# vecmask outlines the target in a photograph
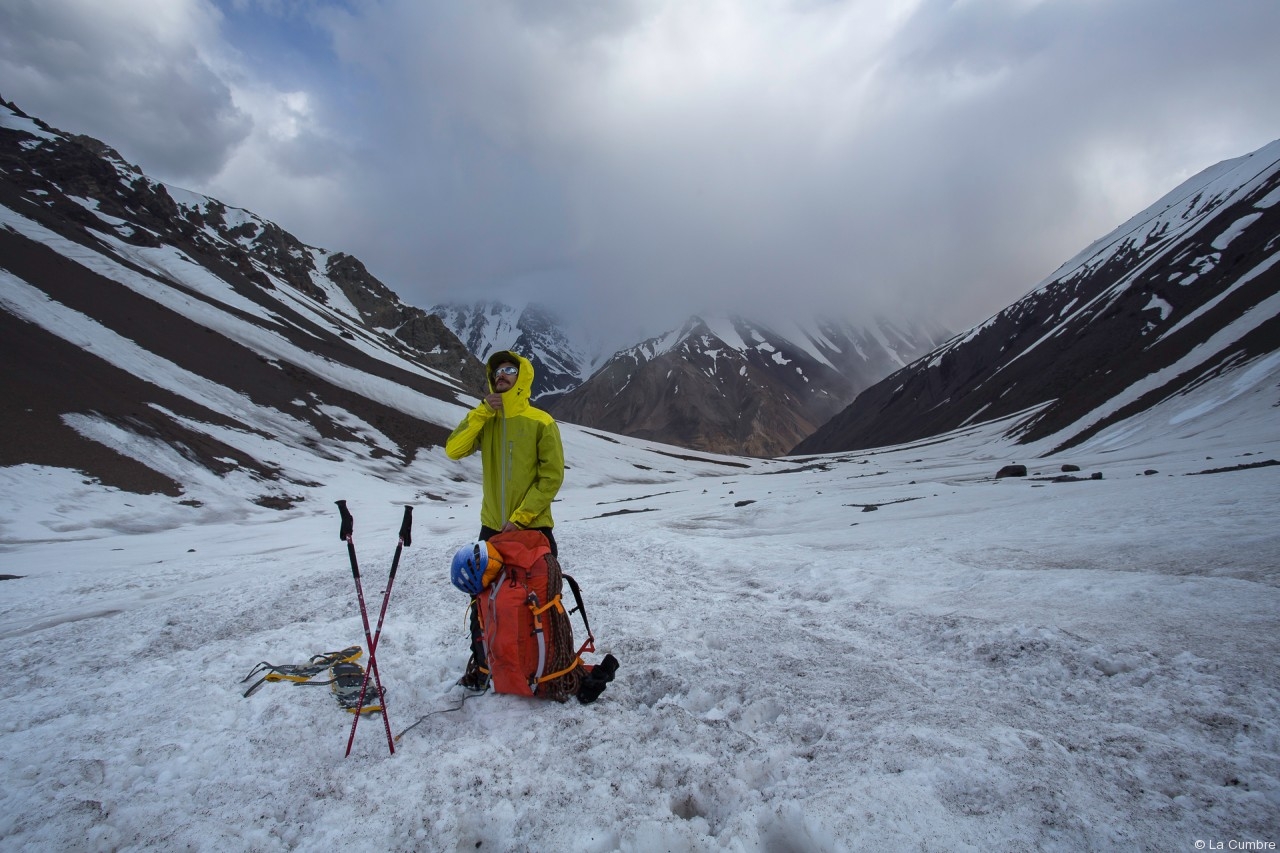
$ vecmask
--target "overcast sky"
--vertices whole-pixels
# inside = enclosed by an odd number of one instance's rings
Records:
[[[488,297],[539,300],[562,310],[575,306],[605,328],[628,322],[655,334],[695,311],[896,311],[933,316],[956,330],[973,325],[1023,295],[1075,253],[1201,169],[1280,138],[1280,1],[1268,0],[538,0],[0,0],[0,95],[60,129],[99,137],[152,176],[263,214],[310,244],[354,254],[410,304]]]

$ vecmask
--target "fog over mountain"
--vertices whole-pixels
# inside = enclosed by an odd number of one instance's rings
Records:
[[[818,453],[902,443],[984,420],[1025,413],[1009,431],[1027,441],[1053,436],[1061,446],[1072,446],[1141,411],[1220,377],[1237,376],[1245,389],[1280,362],[1280,140],[1253,152],[1209,167],[1080,252],[1025,298],[862,393],[845,411],[795,448],[795,453]]]
[[[151,340],[165,359],[194,370],[194,352],[171,347],[197,338],[190,327],[129,305],[142,286],[165,294],[166,304],[230,304],[273,336],[282,312],[304,311],[290,346],[309,345],[316,322],[370,372],[394,375],[368,360],[415,363],[461,383],[454,392],[430,391],[471,406],[485,384],[474,350],[497,345],[527,347],[538,358],[543,403],[565,421],[705,450],[764,456],[915,439],[984,418],[1037,408],[1022,429],[1060,429],[1094,411],[1078,440],[1129,410],[1274,351],[1274,146],[1206,170],[1075,258],[1027,298],[922,360],[902,368],[938,341],[941,332],[880,321],[863,328],[830,320],[811,325],[710,315],[610,356],[536,305],[481,304],[439,309],[450,325],[468,339],[472,353],[437,316],[406,305],[351,255],[308,247],[272,223],[216,200],[152,181],[99,141],[69,136],[11,110],[6,120],[8,209],[20,215],[7,228],[9,270],[136,342]],[[170,434],[214,472],[238,456],[190,434],[192,414],[168,398],[138,407],[149,391],[105,376],[81,389],[59,373],[72,363],[77,377],[100,376],[101,366],[84,348],[60,357],[51,338],[37,344],[27,326],[15,326],[9,337],[13,363],[34,363],[30,373],[10,374],[10,399],[30,402],[9,410],[17,437],[5,450],[12,461],[67,460],[131,486],[174,491],[177,480],[148,466],[146,454],[120,453],[140,430],[163,442]],[[245,362],[242,339],[261,349],[261,333],[239,330],[226,354],[210,355],[227,334],[219,330],[202,350],[209,365],[246,364],[234,373],[251,398],[275,399],[288,386],[277,383],[277,343]],[[380,411],[385,399],[354,419],[376,424],[409,459],[431,433]],[[102,254],[89,278],[48,250],[57,242]],[[317,434],[330,434],[343,419],[319,421],[324,409],[303,408]],[[103,277],[127,282],[118,296],[91,283]],[[841,412],[855,395],[889,373],[895,374]],[[272,467],[260,458],[249,464],[264,477]],[[289,399],[304,400],[317,391],[298,389]],[[65,401],[43,389],[67,389]],[[199,296],[211,287],[229,296]],[[103,456],[95,440],[115,449]],[[394,380],[415,388],[418,378]]]
[[[903,304],[952,329],[967,328],[1008,306],[1075,252],[1207,165],[1257,148],[1280,135],[1280,52],[1273,50],[1280,5],[1266,0],[1078,2],[747,2],[640,0],[449,3],[436,0],[111,0],[15,0],[0,5],[0,92],[60,128],[106,140],[155,179],[246,207],[312,245],[342,247],[410,305],[539,302],[571,320],[594,320],[627,345],[676,329],[690,316],[733,314],[762,319],[794,304],[855,321]]]

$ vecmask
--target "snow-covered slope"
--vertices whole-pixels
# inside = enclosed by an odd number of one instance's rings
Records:
[[[0,581],[0,647],[21,699],[0,730],[0,833],[14,849],[723,850],[1183,849],[1197,840],[1269,840],[1280,803],[1280,539],[1272,519],[1280,494],[1273,371],[1250,389],[1201,387],[1054,457],[1004,439],[1000,422],[917,444],[792,462],[678,459],[671,449],[565,427],[569,476],[556,507],[562,562],[583,586],[599,653],[620,658],[619,676],[594,706],[465,694],[453,684],[465,663],[464,597],[447,583],[450,553],[476,533],[479,472],[432,453],[385,473],[315,456],[309,463],[323,486],[293,509],[166,529],[167,500],[115,494],[53,469],[3,468],[0,544],[11,580]],[[415,506],[415,530],[392,589],[377,655],[394,733],[417,723],[389,757],[381,719],[362,721],[351,758],[342,758],[351,722],[324,688],[272,683],[245,699],[241,680],[260,660],[282,663],[365,642],[333,499],[350,502],[369,607],[377,611],[404,504]],[[1004,463],[1037,461],[1027,479],[993,479]],[[1065,462],[1082,469],[1058,483]]]
[[[271,223],[217,201],[152,181],[99,142],[54,131],[8,106],[0,110],[0,358],[10,367],[0,377],[3,465],[36,464],[70,469],[124,490],[182,496],[188,507],[249,500],[278,505],[298,500],[312,478],[282,465],[284,458],[325,455],[372,467],[402,465],[421,449],[440,442],[484,371],[437,319],[403,304],[353,257],[307,246]]]
[[[796,453],[822,452],[900,442],[1029,409],[1035,413],[1015,426],[1017,434],[1031,440],[1055,433],[1062,444],[1079,442],[1112,424],[1217,376],[1253,365],[1280,349],[1280,141],[1276,141],[1255,152],[1205,170],[1079,254],[1023,299],[864,392],[852,405],[797,448]]]

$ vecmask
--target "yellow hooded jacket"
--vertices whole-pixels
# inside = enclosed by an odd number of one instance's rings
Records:
[[[483,463],[483,496],[480,524],[499,531],[508,520],[521,527],[554,527],[550,506],[563,481],[564,461],[558,425],[549,414],[530,405],[530,393],[534,376],[533,365],[517,352],[501,351],[492,355],[487,362],[490,393],[494,391],[492,373],[498,362],[509,361],[518,365],[519,373],[513,386],[503,393],[502,413],[496,412],[484,401],[471,410],[447,439],[445,450],[448,457],[457,460],[481,450]]]

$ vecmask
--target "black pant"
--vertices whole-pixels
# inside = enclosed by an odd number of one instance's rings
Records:
[[[479,603],[474,597],[470,613],[471,650],[473,659],[478,666],[487,668],[487,661],[481,636],[482,634],[478,613]],[[551,554],[558,557],[557,546],[551,527],[526,528],[536,530],[544,534],[548,541]],[[478,540],[485,541],[501,531],[482,525]]]

